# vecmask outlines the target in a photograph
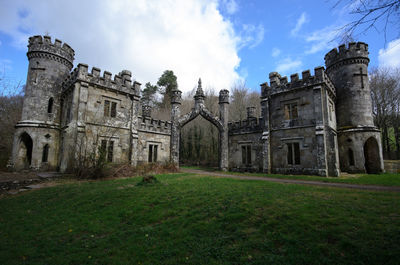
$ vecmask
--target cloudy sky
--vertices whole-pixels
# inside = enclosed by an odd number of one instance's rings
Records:
[[[333,40],[338,29],[353,19],[348,14],[349,7],[343,5],[333,10],[335,0],[317,1],[306,0],[302,1],[288,0],[273,1],[231,0],[113,0],[107,1],[73,0],[63,1],[41,0],[29,1],[9,0],[0,0],[0,72],[5,74],[9,80],[25,82],[28,62],[26,56],[28,36],[47,34],[68,43],[75,51],[75,65],[82,62],[116,74],[123,69],[131,70],[135,79],[143,84],[147,82],[155,83],[164,70],[169,69],[174,71],[178,78],[179,88],[183,91],[190,91],[196,84],[200,76],[205,87],[219,89],[231,88],[235,84],[244,82],[249,89],[258,91],[260,83],[267,81],[269,72],[277,71],[285,76],[324,64],[324,54],[339,43]],[[355,39],[369,43],[370,49],[371,66],[400,66],[400,40],[395,29],[389,28],[386,44],[383,35],[379,30],[370,30],[367,34],[359,35]]]

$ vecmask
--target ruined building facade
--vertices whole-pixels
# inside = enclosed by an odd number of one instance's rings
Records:
[[[140,163],[170,161],[179,164],[179,145],[180,129],[200,114],[219,129],[220,168],[224,170],[257,171],[287,174],[311,174],[325,176],[339,176],[341,171],[377,173],[383,171],[382,151],[379,131],[373,124],[371,100],[367,74],[368,60],[368,45],[360,42],[342,46],[329,52],[325,57],[326,70],[322,67],[315,68],[314,75],[307,71],[303,72],[301,78],[296,74],[290,76],[290,81],[274,72],[269,75],[270,82],[261,84],[261,116],[257,115],[253,107],[247,108],[248,116],[246,120],[228,123],[229,91],[220,90],[219,103],[220,107],[219,118],[215,116],[204,107],[204,96],[200,81],[195,97],[195,105],[192,111],[184,115],[180,113],[181,91],[173,91],[171,103],[171,121],[156,120],[151,117],[151,110],[146,106],[140,106],[140,83],[133,81],[131,71],[124,70],[115,75],[94,67],[90,71],[86,64],[79,64],[73,70],[74,49],[56,39],[54,43],[48,36],[34,36],[29,39],[28,52],[29,66],[21,121],[17,123],[10,166],[17,170],[28,168],[65,171],[88,159],[102,154],[108,162],[136,164]]]

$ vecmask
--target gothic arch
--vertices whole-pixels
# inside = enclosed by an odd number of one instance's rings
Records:
[[[368,174],[374,174],[382,172],[381,165],[381,163],[379,151],[379,146],[377,140],[373,137],[369,137],[366,141],[364,145],[365,169]]]
[[[20,134],[19,139],[19,145],[17,153],[17,167],[22,169],[23,168],[28,169],[31,165],[32,161],[33,141],[31,137],[27,132],[24,132]]]
[[[205,97],[202,89],[201,80],[199,78],[198,86],[194,97],[195,101],[194,107],[192,111],[182,116],[180,115],[181,91],[178,90],[172,91],[171,106],[172,104],[171,117],[172,124],[171,131],[171,161],[179,167],[179,146],[180,130],[188,123],[200,115],[205,119],[217,127],[220,136],[219,138],[220,144],[219,153],[219,165],[220,169],[225,171],[228,170],[228,114],[229,94],[229,90],[221,90],[219,95],[220,117],[216,117],[205,107],[204,102]]]
[[[192,111],[183,116],[179,121],[179,127],[182,128],[188,123],[200,115],[201,116],[217,127],[217,128],[220,133],[223,129],[223,125],[218,117],[215,117],[204,105],[199,109],[195,109],[197,108],[192,109]]]

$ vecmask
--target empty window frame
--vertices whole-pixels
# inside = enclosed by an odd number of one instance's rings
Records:
[[[298,118],[298,108],[297,103],[289,103],[284,105],[284,110],[285,120],[290,120]]]
[[[242,154],[242,164],[245,165],[251,165],[252,161],[251,154],[251,145],[243,145],[241,146]]]
[[[42,162],[48,162],[49,146],[47,143],[43,148],[42,158]]]
[[[51,97],[48,102],[48,107],[47,111],[49,114],[53,113],[53,109],[54,99]]]
[[[114,141],[112,141],[102,140],[101,143],[100,152],[100,156],[104,157],[104,160],[105,158],[107,162],[113,162],[114,145]]]
[[[116,117],[117,111],[117,104],[116,102],[112,102],[108,100],[105,100],[104,103],[104,116],[107,117]]]
[[[114,143],[113,141],[109,141],[108,143],[107,154],[107,162],[113,162],[113,155]]]
[[[149,147],[148,158],[148,162],[157,162],[158,150],[158,145],[150,144]]]
[[[355,165],[354,154],[352,149],[350,147],[348,150],[348,154],[349,166],[353,166]]]
[[[287,146],[288,151],[287,154],[287,159],[288,165],[299,165],[300,163],[300,152],[299,143],[288,143]]]

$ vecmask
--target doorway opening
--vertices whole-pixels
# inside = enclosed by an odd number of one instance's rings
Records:
[[[22,162],[23,166],[23,168],[27,169],[28,168],[31,166],[32,159],[32,155],[33,143],[32,139],[28,133],[25,132],[21,134],[20,138],[21,144],[20,143],[19,157]]]
[[[379,152],[379,146],[376,139],[373,137],[371,137],[365,142],[364,147],[365,168],[368,174],[373,174],[380,173],[381,171],[381,164]]]

